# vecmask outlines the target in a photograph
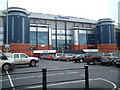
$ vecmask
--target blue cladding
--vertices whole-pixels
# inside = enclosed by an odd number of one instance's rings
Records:
[[[106,24],[104,25],[98,25],[96,28],[96,34],[97,44],[115,44],[116,43],[115,38],[115,32],[114,25],[110,24]]]
[[[117,31],[116,34],[117,44],[120,45],[120,31]]]
[[[14,15],[10,15],[8,19],[8,32],[9,30],[8,35],[8,42],[11,43],[29,43],[30,39],[29,41],[29,26],[30,26],[29,22],[29,18],[25,16]],[[4,35],[5,40],[4,40],[6,44],[6,17],[4,18],[5,24],[5,37]]]

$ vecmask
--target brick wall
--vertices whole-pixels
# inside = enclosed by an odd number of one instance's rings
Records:
[[[97,45],[98,50],[99,48],[99,52],[103,52],[108,53],[112,52],[117,51],[117,45],[115,44],[99,44],[100,45]]]
[[[25,53],[30,56],[33,56],[33,51],[30,50],[30,47],[34,47],[38,50],[51,50],[52,49],[52,45],[44,45],[46,46],[38,45],[39,46],[27,44],[19,43],[13,43],[8,45],[10,45],[10,47],[8,52],[13,53]],[[0,47],[1,49],[2,47],[2,51],[5,52],[6,52],[4,46],[4,45]]]

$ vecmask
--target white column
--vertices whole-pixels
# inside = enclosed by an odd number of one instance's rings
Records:
[[[52,45],[52,29],[48,27],[49,29],[49,45]]]
[[[74,45],[78,45],[78,30],[74,30]]]

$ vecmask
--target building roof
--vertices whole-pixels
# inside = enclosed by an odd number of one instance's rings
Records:
[[[91,23],[95,24],[98,22],[95,20],[89,19],[76,17],[67,16],[55,15],[49,14],[39,13],[35,13],[31,12],[31,15],[28,17],[33,18],[38,18],[43,19],[56,20],[65,21],[78,22]]]
[[[32,18],[42,19],[51,20],[58,20],[63,21],[76,22],[89,23],[95,24],[99,21],[90,19],[85,18],[75,17],[69,16],[55,15],[51,14],[37,13],[30,12],[30,13],[29,17]],[[16,7],[12,7],[8,9],[11,10],[15,10],[18,11],[16,10],[26,11],[26,13],[28,13],[25,9]],[[0,16],[4,16],[5,14],[4,15],[3,11],[0,11]],[[4,12],[5,12],[5,11],[4,10]]]

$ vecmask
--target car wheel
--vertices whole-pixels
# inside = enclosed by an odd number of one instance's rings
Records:
[[[90,63],[91,62],[87,62],[88,66]]]
[[[95,65],[96,65],[97,61],[96,60],[92,63]]]
[[[69,60],[67,57],[66,61],[68,62]]]
[[[10,64],[5,64],[2,66],[2,70],[6,71],[10,70]]]
[[[30,64],[30,66],[36,66],[36,62],[35,61],[31,61]]]
[[[115,61],[113,65],[113,66],[118,67],[120,65],[116,64],[116,63]]]

